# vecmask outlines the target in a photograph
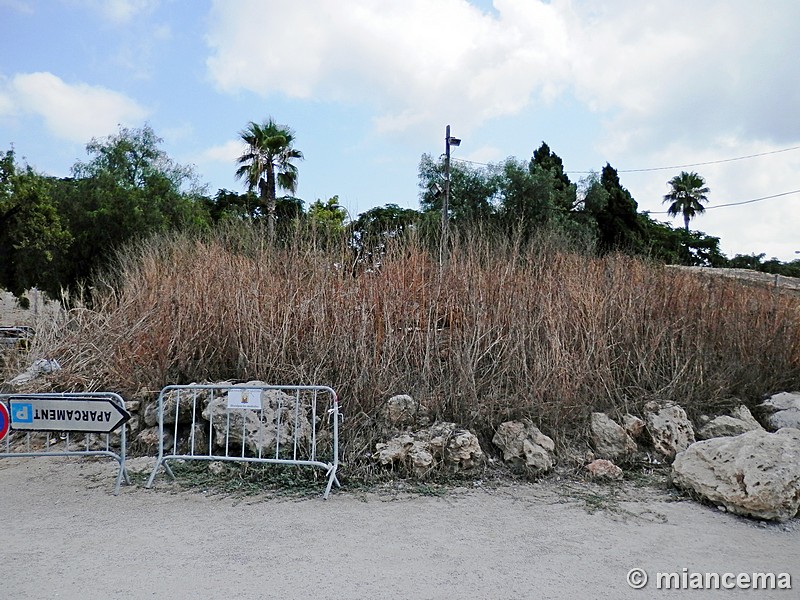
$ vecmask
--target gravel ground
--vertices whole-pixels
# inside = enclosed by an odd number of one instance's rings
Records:
[[[330,498],[237,497],[183,490],[160,476],[154,489],[123,486],[120,496],[113,497],[114,462],[57,458],[0,459],[0,554],[3,566],[0,599],[170,599],[357,598],[362,599],[507,598],[574,599],[599,598],[796,598],[800,580],[792,580],[793,590],[656,590],[656,572],[784,573],[800,579],[800,528],[796,519],[787,524],[767,524],[742,519],[690,501],[677,501],[666,492],[626,485],[617,501],[607,501],[610,488],[587,484],[550,482],[450,490],[439,496],[392,492],[335,491]],[[651,582],[644,590],[634,590],[626,582],[627,572],[636,567],[646,570]],[[131,468],[149,472],[153,458],[131,460]]]

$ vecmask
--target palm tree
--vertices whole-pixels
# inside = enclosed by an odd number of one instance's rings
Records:
[[[672,202],[667,211],[670,216],[684,215],[685,230],[689,233],[689,221],[698,214],[703,213],[705,209],[702,203],[708,200],[707,195],[710,190],[706,187],[704,178],[695,172],[688,173],[684,171],[671,179],[668,183],[671,187],[670,192],[664,196],[664,202]]]
[[[245,181],[250,192],[258,188],[262,206],[266,206],[268,222],[268,235],[271,242],[274,238],[275,220],[276,190],[277,186],[293,194],[296,190],[298,173],[297,167],[290,161],[303,158],[303,153],[291,147],[294,141],[294,132],[289,127],[276,124],[271,117],[261,124],[251,121],[240,134],[248,149],[237,160],[239,167],[236,172],[236,177]]]

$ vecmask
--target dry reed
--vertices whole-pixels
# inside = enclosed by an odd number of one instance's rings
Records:
[[[424,402],[437,417],[471,427],[486,441],[501,421],[526,416],[548,433],[562,439],[580,438],[591,411],[640,414],[643,403],[653,399],[678,402],[692,414],[720,411],[734,396],[751,403],[765,393],[800,386],[800,300],[721,278],[705,278],[620,255],[598,258],[560,250],[545,241],[527,245],[475,235],[455,242],[446,269],[439,269],[436,253],[414,240],[392,244],[378,267],[351,272],[352,255],[346,246],[320,248],[298,239],[279,249],[265,248],[257,230],[236,227],[203,239],[185,235],[157,238],[127,250],[112,274],[92,292],[92,309],[72,309],[57,327],[37,340],[36,354],[58,358],[64,368],[57,385],[69,389],[109,388],[130,396],[157,392],[163,385],[207,380],[258,379],[277,384],[328,384],[338,390],[347,416],[345,458],[355,462],[376,439],[375,415],[392,394],[408,393]]]

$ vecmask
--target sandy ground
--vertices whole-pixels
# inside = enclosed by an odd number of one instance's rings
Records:
[[[606,598],[796,598],[800,579],[800,527],[797,520],[781,525],[748,521],[690,501],[672,501],[667,492],[628,487],[623,490],[624,502],[591,513],[580,490],[596,493],[608,488],[565,487],[557,483],[519,484],[450,491],[443,496],[335,491],[329,500],[252,497],[242,498],[181,490],[161,476],[151,491],[134,484],[113,497],[114,462],[41,457],[0,460],[0,599],[120,599],[159,598],[180,599],[347,598],[369,599],[508,598],[575,599]],[[789,572],[794,590],[686,590],[630,589],[625,578],[633,567],[644,568],[653,579],[657,571]],[[148,470],[154,459],[137,459],[141,470]]]

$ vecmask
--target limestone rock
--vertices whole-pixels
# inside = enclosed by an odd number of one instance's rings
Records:
[[[637,452],[637,446],[634,441],[622,427],[603,413],[596,412],[591,415],[590,425],[591,431],[591,440],[597,454],[602,457],[613,459],[631,454]]]
[[[601,459],[597,459],[586,465],[586,469],[592,478],[619,480],[623,479],[623,473],[622,469],[609,460]]]
[[[647,429],[655,449],[668,458],[674,458],[677,453],[683,451],[696,441],[692,425],[683,409],[676,405],[669,405],[662,408],[656,402],[650,402],[645,407]]]
[[[372,457],[383,465],[387,465],[400,462],[404,462],[411,446],[415,440],[410,434],[403,434],[386,441],[376,444],[376,451]]]
[[[376,451],[373,458],[384,465],[392,465],[407,469],[417,476],[423,476],[436,466],[442,466],[453,472],[468,470],[478,465],[483,459],[483,453],[477,438],[474,434],[458,427],[453,423],[435,423],[428,428],[395,436],[386,442],[376,444]]]
[[[177,417],[179,424],[191,424],[193,412],[195,416],[195,420],[199,420],[200,414],[207,401],[208,390],[189,390],[175,389],[165,393],[163,397],[164,423],[174,425]],[[144,421],[147,426],[157,425],[159,404],[157,399],[144,407],[143,414]]]
[[[541,472],[546,472],[552,469],[554,464],[552,453],[555,446],[553,440],[544,434],[529,420],[511,421],[502,423],[497,429],[492,441],[503,453],[503,460],[516,468],[526,468]]]
[[[177,450],[179,454],[196,455],[206,455],[209,451],[209,444],[208,425],[202,422],[198,422],[193,427],[183,428],[179,433],[179,440],[177,446]]]
[[[133,414],[130,419],[126,423],[126,434],[127,440],[133,439],[137,433],[141,428],[142,422],[138,414]],[[121,432],[122,428],[119,428],[113,432],[112,431],[112,435],[118,436]]]
[[[768,429],[774,431],[786,427],[800,429],[800,392],[783,392],[772,396],[757,407],[764,416],[764,421]]]
[[[200,421],[200,414],[207,405],[213,394],[214,390],[208,389],[195,389],[191,390],[179,389],[174,389],[166,392],[163,397],[164,409],[164,424],[174,425],[177,418],[179,424],[191,425],[193,414],[195,422]],[[158,399],[144,407],[144,419],[146,424],[153,425],[158,424]],[[213,385],[228,385],[227,381]],[[260,381],[258,385],[264,385]],[[216,394],[220,394],[219,389]]]
[[[311,440],[312,426],[308,418],[308,407],[302,406],[296,416],[294,410],[295,398],[279,390],[263,390],[261,397],[262,409],[227,409],[228,400],[226,395],[219,395],[205,399],[207,403],[202,412],[203,419],[210,421],[214,434],[213,445],[223,449],[227,442],[228,448],[245,446],[248,456],[274,456],[284,450],[291,453],[296,442],[299,448],[307,447]]]
[[[157,402],[152,402],[145,405],[144,409],[141,414],[141,418],[145,426],[150,427],[156,426],[158,422],[158,406]]]
[[[737,436],[716,438],[694,443],[686,450],[678,454],[672,466],[673,483],[680,487],[693,490],[705,499],[736,514],[769,520],[786,521],[796,516],[800,507],[800,431],[790,428],[784,428],[775,433],[769,433],[763,430],[753,430]]]
[[[208,470],[212,475],[216,476],[220,476],[226,471],[227,467],[224,461],[210,461],[208,464]]]
[[[796,408],[775,413],[768,418],[768,425],[771,430],[777,430],[783,428],[792,428],[800,430],[800,409]]]
[[[415,400],[409,395],[396,395],[389,399],[384,408],[382,416],[386,423],[391,427],[399,428],[411,426],[423,427],[429,424],[428,410],[425,406]]]
[[[731,416],[742,421],[749,426],[751,430],[763,429],[759,422],[755,419],[748,408],[744,405],[740,405],[731,411]]]
[[[408,467],[415,476],[420,477],[424,476],[434,464],[434,457],[429,451],[429,445],[421,441],[415,440],[411,434],[404,434],[393,438],[384,443],[377,443],[374,458],[383,465],[396,465]]]
[[[697,432],[697,439],[704,440],[719,437],[726,437],[739,435],[748,431],[763,429],[760,425],[754,418],[746,406],[741,405],[734,410],[730,416],[726,415],[718,416],[704,424]]]
[[[800,392],[781,392],[770,397],[761,404],[760,407],[772,408],[773,411],[789,410],[795,408],[800,408]]]
[[[638,441],[643,435],[646,426],[644,421],[640,418],[630,414],[624,414],[622,422],[622,426],[627,434],[635,441]]]
[[[158,450],[160,437],[159,436],[159,429],[157,426],[143,429],[135,436],[135,441],[151,452],[157,452]],[[164,442],[165,452],[169,452],[171,453],[173,445],[173,435],[171,431],[164,429]]]
[[[419,442],[415,442],[411,453],[412,467],[415,474],[422,474],[428,472],[434,463],[434,458],[432,454],[425,449],[423,444]]]
[[[484,456],[477,437],[470,431],[463,429],[452,423],[443,422],[436,424],[427,429],[430,433],[430,445],[433,456],[444,463],[451,470],[456,472],[471,469],[483,461]]]

